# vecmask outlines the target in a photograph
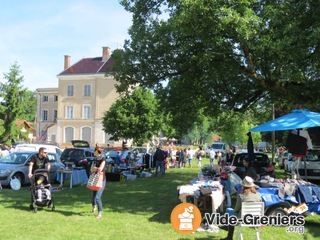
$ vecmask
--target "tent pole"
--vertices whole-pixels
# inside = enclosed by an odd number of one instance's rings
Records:
[[[275,163],[275,131],[272,131],[272,163]],[[274,121],[275,117],[274,104],[272,104],[272,118]]]

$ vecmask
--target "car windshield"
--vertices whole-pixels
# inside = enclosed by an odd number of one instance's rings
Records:
[[[64,159],[65,158],[76,159],[81,158],[83,155],[83,150],[79,149],[65,149],[62,154],[61,157],[62,158]]]
[[[16,152],[14,153],[12,153],[7,156],[4,157],[0,159],[0,163],[5,164],[22,164],[26,162],[28,158],[31,154],[32,153],[28,153]]]
[[[212,144],[212,148],[215,149],[222,149],[223,148],[223,144]]]
[[[255,160],[253,164],[255,166],[261,166],[268,165],[270,162],[269,158],[265,155],[256,153],[255,156]],[[247,153],[245,154],[240,154],[236,155],[234,162],[234,164],[239,166],[243,166],[243,159],[248,158],[248,154]]]

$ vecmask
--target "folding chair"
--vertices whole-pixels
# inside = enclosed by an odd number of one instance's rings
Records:
[[[245,215],[251,214],[253,216],[263,216],[264,214],[264,202],[244,202],[242,203],[241,214],[241,219],[243,219]],[[236,239],[238,240],[240,236],[240,239],[243,240],[242,229],[244,227],[254,227],[256,232],[256,239],[259,240],[260,238],[260,231],[261,223],[253,224],[249,224],[251,225],[245,224],[242,220],[242,222],[239,227],[238,230]]]

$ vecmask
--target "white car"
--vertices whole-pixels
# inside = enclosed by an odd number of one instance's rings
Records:
[[[49,153],[57,153],[60,157],[62,153],[62,150],[58,147],[54,145],[44,144],[17,144],[14,150],[15,152],[32,151],[36,151],[38,152],[41,147],[42,147],[46,148]]]
[[[303,179],[305,178],[305,164],[306,166],[307,179],[310,180],[320,180],[320,160],[318,155],[317,152],[311,151],[310,150],[302,160],[298,163],[297,158],[293,157],[286,159],[284,163],[284,170],[290,173],[294,171],[296,169],[298,169],[300,177]]]

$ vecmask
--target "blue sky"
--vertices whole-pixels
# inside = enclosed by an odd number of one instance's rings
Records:
[[[31,90],[39,88],[54,87],[58,87],[58,80],[56,76],[63,70],[64,64],[64,55],[71,55],[71,65],[77,62],[84,57],[97,57],[102,55],[102,46],[109,46],[112,52],[118,47],[122,47],[125,39],[129,39],[128,30],[131,24],[131,15],[123,9],[117,0],[56,0],[52,1],[44,0],[1,0],[0,17],[0,72],[1,74],[0,81],[4,81],[4,73],[8,73],[12,64],[16,61],[20,67],[22,76],[24,76],[24,86]]]

